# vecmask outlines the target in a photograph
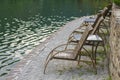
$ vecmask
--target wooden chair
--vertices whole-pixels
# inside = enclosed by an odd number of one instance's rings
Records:
[[[97,20],[95,19],[98,18],[99,14],[102,14],[103,16],[103,18],[110,17],[111,13],[112,4],[111,3],[109,4],[101,10],[100,9],[97,15],[97,17],[91,17],[93,18],[89,17],[91,18],[87,18],[83,21],[86,23],[93,23]]]
[[[86,23],[87,24],[84,24],[77,28],[70,34],[69,38],[75,33],[75,34],[78,33],[76,34],[80,33],[78,34],[83,33],[87,26],[92,26],[94,28],[97,24],[98,26],[99,20],[103,15],[102,14],[98,14],[98,15],[93,24],[91,25],[90,23],[90,25]],[[68,40],[69,40],[70,39],[68,39]]]
[[[103,46],[105,53],[106,51],[105,46],[104,39],[101,39],[103,38],[96,34],[96,33],[100,32],[99,31],[100,24],[102,23],[104,19],[102,15],[100,15],[96,22],[96,24],[95,22],[93,26],[90,25],[89,24],[86,28],[90,26],[94,28],[93,29],[87,39],[85,43],[87,45],[91,45],[92,47],[92,55],[93,53],[92,57],[93,55],[96,63],[96,55],[97,47],[99,46]],[[82,33],[81,32],[74,30],[76,31],[73,31],[70,35],[68,39],[68,44],[71,43],[79,43],[77,42],[81,39]],[[85,32],[83,29],[83,34]]]
[[[69,36],[68,39],[68,43],[71,42],[78,42],[78,41],[81,37],[81,35],[85,30],[87,27],[91,26],[93,29],[91,33],[91,35],[93,35],[98,31],[99,31],[100,24],[102,23],[104,19],[102,15],[100,13],[97,19],[96,17],[96,20],[94,24],[93,25],[89,25],[83,28],[79,28],[78,30],[78,28],[73,31]]]
[[[103,23],[101,24],[102,26],[100,30],[101,32],[102,35],[103,33],[106,37],[107,35],[104,34],[108,34],[109,36],[109,30],[110,22],[110,18],[109,18],[111,14],[112,3],[108,4],[105,8],[104,6],[104,9],[99,11],[100,15],[101,13],[104,19]],[[93,18],[88,18],[84,20],[85,25],[87,22],[87,24],[91,24],[95,23],[96,19],[95,17]],[[98,15],[99,15],[98,13],[97,17],[98,19]]]
[[[63,44],[58,46],[51,51],[48,55],[46,59],[44,71],[44,75],[45,74],[46,68],[50,60],[56,59],[67,60],[78,61],[79,64],[80,60],[80,59],[82,55],[81,50],[84,49],[83,46],[86,40],[92,29],[92,27],[87,27],[85,31],[82,35],[80,40],[79,40],[77,44],[68,44],[70,43],[66,44]],[[93,59],[90,55],[90,53],[86,53],[86,54],[91,60],[91,61],[93,64],[94,69],[96,69],[95,61]]]
[[[103,8],[103,10],[100,10],[96,17],[93,18],[87,18],[84,20],[83,25],[78,28],[77,29],[73,31],[79,31],[80,32],[80,30],[81,30],[81,32],[83,32],[86,26],[90,25],[94,27],[101,16],[103,16],[104,20],[101,25],[103,26],[101,27],[101,31],[103,34],[105,34],[102,28],[106,29],[108,34],[109,33],[108,27],[109,25],[106,24],[107,23],[109,24],[109,21],[105,19],[107,16],[110,16],[111,13],[110,13],[110,11],[112,7],[112,4],[111,3],[109,4],[107,6]],[[106,21],[108,21],[106,22]],[[79,29],[81,29],[79,30]],[[104,27],[103,27],[104,26]]]
[[[108,18],[111,14],[111,11],[110,11],[112,8],[112,3],[111,3],[107,5],[105,10],[102,11],[104,19],[105,18],[108,16]]]

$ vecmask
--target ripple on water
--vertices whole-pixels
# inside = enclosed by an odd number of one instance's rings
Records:
[[[46,17],[38,15],[33,16],[35,17],[31,17],[27,20],[29,21],[20,20],[22,19],[12,18],[14,19],[10,21],[12,22],[8,22],[8,18],[4,18],[5,22],[6,22],[5,25],[2,25],[0,22],[0,25],[5,27],[5,30],[2,32],[0,32],[0,43],[1,41],[0,48],[0,76],[4,76],[4,75],[8,74],[13,66],[14,65],[20,60],[24,58],[24,55],[26,55],[30,53],[35,46],[39,45],[39,44],[47,39],[49,35],[57,30],[68,21],[72,19],[69,19],[64,16],[54,16]],[[3,21],[1,20],[0,20],[1,23]]]

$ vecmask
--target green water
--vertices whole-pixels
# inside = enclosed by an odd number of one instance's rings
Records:
[[[0,0],[0,77],[5,77],[10,71],[13,66],[26,55],[29,54],[30,51],[42,42],[52,33],[56,31],[62,26],[66,23],[70,21],[80,17],[83,16],[94,14],[106,4],[104,0]]]

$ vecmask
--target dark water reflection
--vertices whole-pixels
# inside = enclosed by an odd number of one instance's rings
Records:
[[[78,16],[88,15],[94,13],[105,4],[107,3],[103,3],[106,1],[100,0],[1,0],[0,5],[0,17],[4,18],[5,17],[11,18],[12,17],[22,18],[27,19],[27,18],[35,15],[39,13],[43,16],[49,16],[53,15],[51,16],[57,15],[62,16],[64,15],[69,17],[72,16],[76,16],[80,17]]]
[[[1,0],[0,3],[0,76],[3,77],[4,77],[5,74],[8,74],[12,66],[26,55],[36,46],[45,40],[49,35],[57,30],[63,25],[69,21],[70,21],[79,17],[89,15],[94,14],[106,4],[105,1],[101,0]]]

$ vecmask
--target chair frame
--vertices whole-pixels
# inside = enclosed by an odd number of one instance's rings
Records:
[[[83,46],[86,40],[93,28],[91,27],[87,27],[81,38],[77,44],[73,44],[75,45],[75,48],[71,51],[73,52],[69,54],[73,55],[75,55],[71,57],[73,58],[63,57],[64,58],[58,57],[54,57],[58,54],[60,54],[60,52],[65,52],[67,50],[71,50],[66,48],[65,47],[62,51],[58,51],[58,52],[54,54],[53,52],[57,50],[56,49],[62,46],[67,46],[70,44],[63,44],[58,46],[51,51],[48,55],[45,62],[44,73],[44,75],[48,64],[50,60],[55,59],[67,60],[78,61],[79,64],[82,53],[81,55],[81,49],[87,50],[84,48],[83,47]],[[91,60],[91,61],[93,64],[94,69],[96,69],[96,67],[94,59],[90,56],[89,56]],[[89,54],[89,53],[88,52],[88,54]]]
[[[106,52],[105,45],[104,41],[98,40],[86,40],[85,44],[87,45],[91,45],[92,47],[92,54],[94,55],[92,55],[94,58],[96,64],[96,56],[97,48],[101,42],[104,49],[105,53]],[[99,33],[99,27],[100,27],[102,22],[103,22],[104,19],[102,15],[100,14],[98,18],[96,20],[93,26],[92,25],[93,29],[90,34],[93,35],[95,35],[98,31]],[[74,37],[74,33],[77,33],[82,35],[81,32],[79,32],[75,30],[76,31],[73,31],[70,35],[68,39],[68,44],[72,42],[77,43],[78,43],[78,40],[74,41],[73,39]],[[90,26],[91,25],[87,26],[86,28]],[[88,35],[88,37],[89,37],[89,36]],[[102,38],[102,40],[103,40],[103,39]],[[96,43],[98,44],[95,44]]]
[[[94,35],[98,30],[99,32],[99,27],[100,27],[102,22],[103,22],[104,19],[102,15],[100,14],[93,25],[89,25],[84,27],[86,28],[90,26],[94,29],[91,31],[91,35]],[[68,39],[68,43],[71,42],[74,37],[74,34],[81,34],[82,36],[82,33],[86,30],[82,30],[82,32],[80,27],[78,32],[77,29],[79,28],[75,29],[69,36]],[[77,42],[78,42],[78,41],[77,40]]]

